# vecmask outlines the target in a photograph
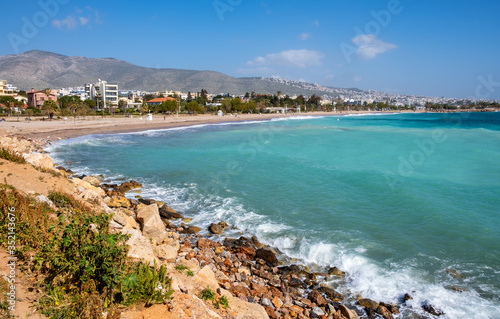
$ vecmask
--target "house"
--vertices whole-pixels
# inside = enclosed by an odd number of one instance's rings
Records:
[[[57,102],[57,98],[58,92],[57,90],[50,90],[50,92],[46,92],[45,90],[41,90],[35,91],[32,87],[31,91],[27,92],[28,100],[28,106],[35,107],[40,109],[44,102],[48,100],[53,100],[51,101]]]
[[[150,100],[146,102],[148,106],[156,105],[160,105],[164,102],[168,101],[169,100],[178,101],[174,98],[170,97],[165,97],[163,98],[157,98]]]

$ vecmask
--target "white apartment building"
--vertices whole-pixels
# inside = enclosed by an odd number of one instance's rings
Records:
[[[112,108],[117,108],[119,99],[118,96],[118,84],[108,84],[107,81],[103,81],[100,79],[95,84],[90,83],[85,85],[85,90],[91,98],[97,102],[96,109]]]
[[[7,84],[6,80],[0,80],[0,96],[12,96],[17,95],[16,88],[9,84]]]

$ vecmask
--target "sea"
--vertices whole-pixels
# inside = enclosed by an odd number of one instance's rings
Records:
[[[445,314],[439,318],[500,318],[500,113],[403,113],[324,116],[285,116],[281,119],[213,124],[111,135],[91,135],[62,141],[47,149],[57,163],[80,174],[103,174],[110,183],[133,179],[143,184],[140,196],[162,201],[192,220],[191,224],[206,228],[210,223],[224,221],[233,227],[223,234],[228,237],[256,236],[261,242],[279,249],[283,262],[302,264],[319,271],[335,266],[346,272],[346,278],[327,282],[351,297],[359,296],[389,303],[402,303],[405,293],[413,297],[403,304],[398,318],[434,318],[421,308],[426,304]],[[131,192],[128,197],[139,195]]]

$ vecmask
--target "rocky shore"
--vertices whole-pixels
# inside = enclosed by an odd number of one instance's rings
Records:
[[[165,265],[172,280],[173,298],[167,303],[146,308],[139,307],[124,310],[120,318],[328,318],[341,319],[364,318],[389,318],[398,317],[400,308],[411,296],[407,293],[398,304],[388,304],[356,296],[343,294],[331,282],[340,282],[347,275],[336,267],[312,272],[307,266],[285,261],[273,247],[263,246],[256,237],[223,238],[224,232],[231,225],[215,220],[204,233],[201,228],[189,224],[190,221],[164,203],[154,199],[136,198],[127,198],[126,194],[131,190],[140,189],[142,185],[134,180],[119,184],[106,184],[104,176],[75,176],[71,171],[59,166],[55,167],[51,158],[43,152],[44,140],[30,140],[7,136],[0,138],[1,147],[21,153],[30,164],[61,175],[63,191],[73,195],[97,209],[113,216],[109,225],[112,231],[130,235],[128,257],[158,265]],[[228,308],[201,299],[200,294],[206,287],[215,293],[216,299],[225,296],[228,301]],[[442,315],[430,305],[424,305],[423,309],[434,316]],[[34,192],[38,201],[50,201],[42,193]],[[30,193],[30,187],[34,187],[35,181],[25,184],[24,192]],[[212,240],[210,234],[218,235],[219,241]]]

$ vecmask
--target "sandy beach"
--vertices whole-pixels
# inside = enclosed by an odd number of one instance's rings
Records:
[[[220,117],[212,114],[196,115],[174,115],[164,116],[159,114],[154,116],[152,121],[147,121],[145,116],[134,116],[130,118],[118,117],[87,117],[84,119],[76,119],[72,118],[48,121],[38,118],[31,121],[27,121],[23,118],[12,117],[7,118],[5,122],[0,122],[0,131],[2,135],[9,135],[22,136],[28,138],[41,138],[51,141],[64,139],[93,134],[106,134],[132,132],[160,129],[194,125],[238,121],[253,121],[266,120],[274,118],[281,118],[301,116],[338,116],[345,115],[348,113],[332,112],[309,112],[298,114],[239,114],[236,116],[227,115]],[[372,112],[351,112],[348,114],[365,113],[374,113]]]

